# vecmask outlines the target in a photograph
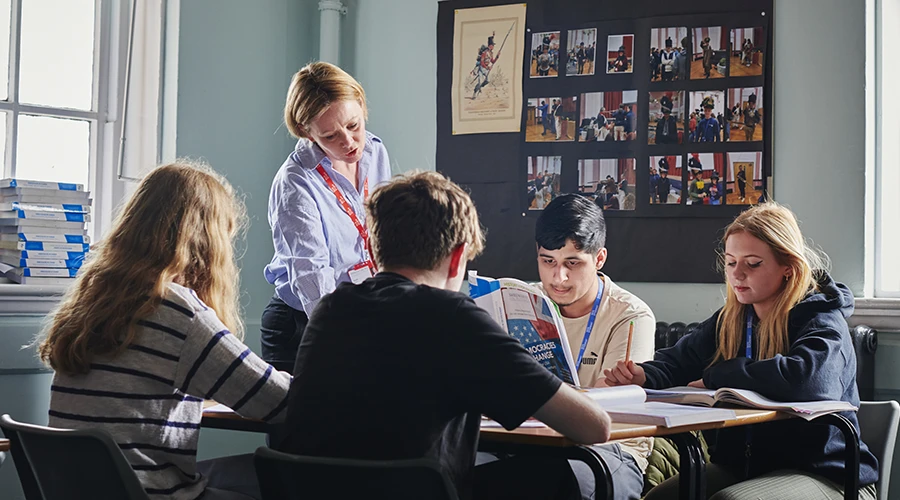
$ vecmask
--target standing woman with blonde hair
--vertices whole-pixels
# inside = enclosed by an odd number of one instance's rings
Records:
[[[379,138],[366,131],[367,106],[364,89],[354,78],[336,66],[325,62],[315,62],[304,67],[295,74],[288,90],[284,113],[285,125],[299,141],[274,178],[269,199],[268,220],[272,230],[274,255],[264,273],[267,281],[275,286],[275,294],[263,313],[261,323],[262,357],[279,369],[292,371],[301,337],[309,316],[322,297],[334,291],[336,284],[349,281],[357,284],[375,273],[374,262],[370,256],[363,203],[368,194],[376,185],[389,180],[391,173],[387,151]]]
[[[841,400],[859,406],[856,378],[856,358],[846,320],[853,312],[854,297],[846,286],[835,282],[826,271],[826,257],[808,247],[793,212],[775,203],[767,203],[745,210],[725,231],[721,259],[726,277],[726,305],[674,346],[657,352],[654,360],[642,363],[619,362],[615,368],[605,371],[608,385],[634,384],[656,389],[685,385],[713,389],[724,387],[750,389],[776,401]],[[715,430],[706,434],[710,442],[710,464],[707,468],[707,493],[714,499],[787,498],[843,498],[845,442],[841,432],[832,426],[810,424],[800,418],[757,425]],[[860,441],[859,499],[873,499],[879,472],[877,460],[864,443]],[[677,476],[662,483],[649,493],[646,499],[677,498]],[[854,411],[843,414],[860,431]]]
[[[196,463],[203,399],[213,399],[229,406],[242,416],[273,422],[284,420],[290,376],[267,365],[242,343],[243,324],[240,317],[238,275],[232,243],[245,218],[243,206],[226,180],[204,165],[177,163],[159,167],[147,174],[120,213],[109,234],[96,247],[75,282],[54,313],[39,348],[40,358],[54,369],[49,415],[50,426],[73,429],[98,428],[110,432],[151,498],[220,500],[260,498],[250,454]]]

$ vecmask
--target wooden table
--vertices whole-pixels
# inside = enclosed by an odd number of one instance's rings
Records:
[[[683,499],[705,499],[705,463],[699,442],[692,432],[757,424],[795,418],[788,414],[774,411],[732,407],[737,417],[731,420],[667,428],[648,425],[613,423],[610,441],[640,437],[666,437],[672,439],[678,447],[681,460],[680,467],[679,497]],[[613,498],[611,474],[600,456],[590,446],[580,445],[549,428],[520,428],[510,431],[500,428],[482,428],[480,432],[479,450],[521,455],[528,454],[584,461],[594,473],[597,490],[597,498],[601,498],[602,485],[606,484],[606,498]],[[838,414],[821,416],[810,424],[834,425],[841,430],[848,444],[845,458],[847,474],[845,482],[845,500],[858,500],[859,478],[859,437],[849,420]],[[258,420],[245,419],[234,413],[215,413],[203,411],[202,427],[255,432],[267,432],[268,424]],[[211,406],[216,402],[204,402],[204,408]]]
[[[10,447],[10,443],[8,439],[0,439],[0,452],[5,452],[9,451]]]
[[[731,420],[667,428],[648,425],[613,423],[610,441],[642,437],[668,437],[676,443],[681,458],[679,492],[680,498],[687,499],[705,498],[705,464],[699,442],[691,432],[696,431],[756,424],[792,418],[788,415],[777,411],[734,408],[737,418]],[[545,428],[521,428],[510,431],[499,428],[485,428],[481,429],[479,449],[483,451],[517,454],[532,454],[584,461],[594,473],[597,490],[597,498],[601,498],[602,485],[606,485],[606,498],[613,498],[611,475],[605,463],[591,447],[577,444],[552,429]]]

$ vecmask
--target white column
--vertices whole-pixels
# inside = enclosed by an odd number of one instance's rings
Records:
[[[319,60],[337,65],[339,64],[340,44],[340,18],[341,14],[346,14],[347,10],[340,0],[319,0],[320,20],[320,49]]]

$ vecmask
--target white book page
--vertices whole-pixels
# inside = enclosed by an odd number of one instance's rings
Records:
[[[644,390],[640,386],[634,385],[627,385],[623,386],[594,388],[578,388],[577,390],[583,393],[604,408],[610,408],[618,406],[640,404],[645,402],[646,396]]]

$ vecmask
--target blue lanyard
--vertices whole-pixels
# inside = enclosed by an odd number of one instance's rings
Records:
[[[747,309],[746,334],[746,346],[745,350],[746,358],[752,361],[752,332],[754,313],[752,306]],[[752,426],[746,426],[745,439],[745,476],[749,476],[750,468],[750,461],[752,442]]]
[[[745,353],[747,358],[752,360],[752,325],[754,314],[752,310],[748,310],[747,314],[746,331],[746,348]]]
[[[603,282],[598,275],[598,292],[590,314],[576,363],[576,369],[580,368],[583,356],[592,331],[601,300],[601,298],[604,287]]]

